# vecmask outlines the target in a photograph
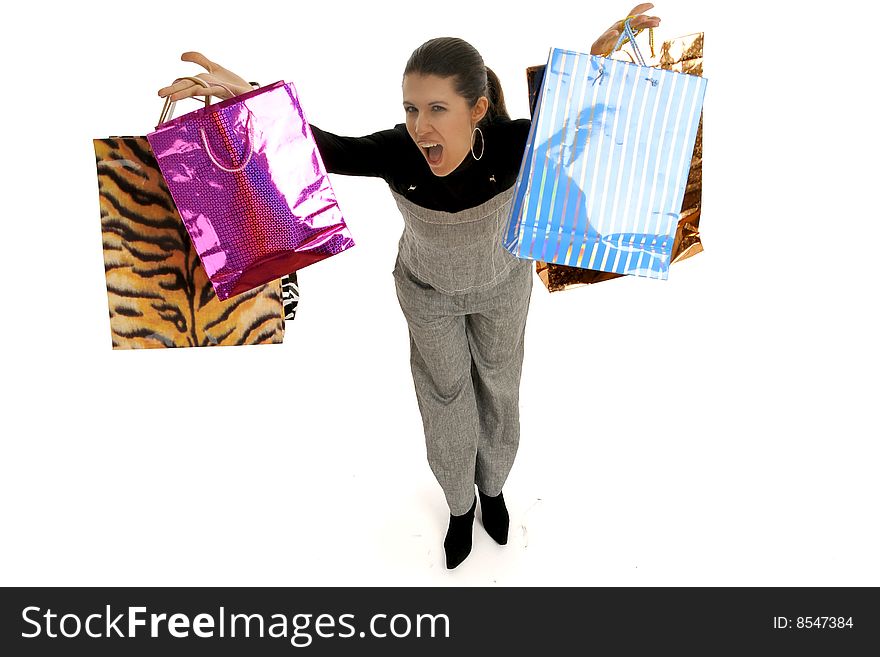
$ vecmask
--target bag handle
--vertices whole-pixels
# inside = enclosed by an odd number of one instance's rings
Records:
[[[636,36],[643,31],[643,29],[633,30],[631,22],[635,16],[631,15],[622,21],[621,33],[616,44],[608,55],[609,57],[615,52],[621,49],[623,45],[627,42],[631,43],[638,62],[642,67],[647,65],[640,51],[636,42]],[[651,51],[651,56],[655,58],[653,27],[649,28],[649,40]]]
[[[252,114],[248,108],[248,118],[245,125],[248,139],[247,142],[247,154],[243,163],[237,167],[227,167],[220,163],[212,151],[208,143],[204,127],[200,127],[199,131],[202,143],[208,156],[215,165],[222,170],[229,173],[235,173],[241,171],[248,165],[253,153],[253,142],[250,125]]]
[[[170,94],[165,98],[165,103],[163,108],[157,126],[171,119],[177,101],[170,101]],[[229,92],[231,96],[235,96],[235,93],[223,83],[214,83],[213,85],[202,79],[194,76],[183,76],[174,80],[174,82],[186,79],[196,82],[206,88],[213,86],[219,86]],[[204,104],[206,108],[210,103],[211,96],[207,94],[204,98]]]

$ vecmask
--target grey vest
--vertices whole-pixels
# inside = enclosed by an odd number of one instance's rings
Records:
[[[440,291],[449,294],[460,294],[488,287],[499,281],[520,260],[502,246],[502,232],[505,228],[514,192],[515,185],[477,206],[453,213],[428,209],[418,206],[396,192],[390,190],[404,219],[405,227],[399,242],[399,259],[416,277]]]

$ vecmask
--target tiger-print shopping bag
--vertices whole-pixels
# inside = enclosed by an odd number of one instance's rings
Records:
[[[146,138],[142,136],[125,136],[94,140],[97,170],[105,271],[113,349],[182,347],[282,343],[285,329],[285,318],[293,319],[298,301],[298,289],[295,272],[223,302],[217,298],[171,197]]]

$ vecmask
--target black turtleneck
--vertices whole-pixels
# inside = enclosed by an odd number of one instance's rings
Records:
[[[417,205],[434,210],[456,212],[479,205],[512,186],[517,178],[530,127],[529,119],[497,119],[481,127],[485,141],[485,151],[479,161],[469,154],[458,168],[445,177],[434,176],[420,148],[412,141],[404,124],[362,137],[343,137],[322,130],[310,124],[320,153],[328,172],[346,175],[382,177],[393,190]],[[475,151],[480,152],[478,135]]]

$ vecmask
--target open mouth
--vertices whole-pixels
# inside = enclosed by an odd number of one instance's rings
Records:
[[[424,152],[429,163],[434,166],[438,165],[442,159],[443,150],[443,146],[438,144],[423,144],[421,147]]]

